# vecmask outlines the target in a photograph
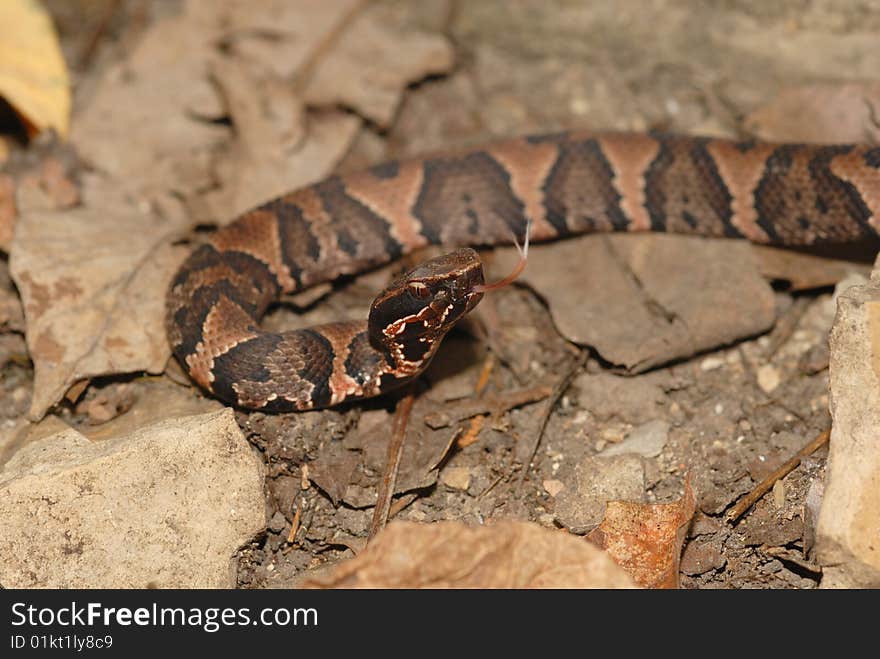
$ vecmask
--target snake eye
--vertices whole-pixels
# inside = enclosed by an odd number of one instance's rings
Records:
[[[429,296],[429,291],[428,286],[421,282],[410,282],[407,286],[408,292],[414,297],[418,299],[424,299]]]

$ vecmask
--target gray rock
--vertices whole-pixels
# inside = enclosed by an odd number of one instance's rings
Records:
[[[662,420],[654,420],[633,429],[623,441],[604,450],[600,455],[606,457],[628,454],[636,454],[648,458],[656,457],[661,453],[668,439],[669,422]]]
[[[279,533],[285,528],[287,521],[284,515],[279,511],[275,511],[275,512],[268,522],[268,529],[276,533]]]
[[[722,545],[724,537],[720,534],[702,536],[692,541],[685,546],[681,559],[680,568],[683,573],[690,575],[700,575],[712,570],[721,569],[726,563]]]
[[[0,585],[17,588],[140,588],[148,586],[186,588],[235,586],[235,551],[265,527],[264,470],[236,424],[231,409],[166,420],[96,443],[71,429],[25,444],[0,469]]]
[[[838,309],[830,337],[830,404],[833,421],[825,490],[820,510],[816,534],[817,561],[823,566],[822,588],[847,587],[880,588],[880,445],[878,431],[880,427],[880,272],[876,269],[868,285],[852,287],[838,295]]]
[[[557,495],[555,514],[556,519],[573,533],[580,534],[587,533],[600,523],[604,517],[607,502],[617,500],[639,502],[645,501],[645,474],[641,457],[631,454],[608,457],[586,457],[576,466],[571,483],[566,483],[566,487]]]

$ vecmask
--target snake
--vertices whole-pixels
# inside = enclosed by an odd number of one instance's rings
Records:
[[[649,231],[745,239],[756,243],[790,247],[855,242],[880,236],[880,147],[874,145],[783,143],[664,134],[568,131],[553,134],[511,138],[472,148],[386,162],[355,173],[336,174],[276,198],[242,214],[193,249],[173,277],[166,299],[166,329],[172,353],[195,383],[224,402],[245,409],[279,412],[317,409],[383,394],[413,380],[428,366],[447,332],[479,302],[487,287],[476,247],[506,244],[529,231],[532,242],[550,241],[587,233]],[[380,266],[428,245],[445,245],[455,251],[422,263],[393,281],[373,299],[367,320],[334,322],[285,332],[270,332],[260,327],[260,318],[281,296]]]

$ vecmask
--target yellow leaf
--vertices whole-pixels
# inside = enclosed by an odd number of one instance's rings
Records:
[[[71,102],[68,73],[51,19],[43,6],[35,0],[1,0],[0,5],[0,93],[23,119],[30,135],[34,135],[48,128],[54,128],[61,137],[67,137]]]

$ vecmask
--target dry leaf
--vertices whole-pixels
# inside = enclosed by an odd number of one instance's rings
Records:
[[[226,152],[215,165],[215,175],[219,185],[204,197],[205,210],[195,209],[202,221],[224,222],[266,200],[318,180],[328,174],[345,154],[362,123],[358,118],[347,113],[334,111],[312,115],[307,122],[301,102],[291,89],[272,77],[259,78],[242,65],[230,60],[213,66],[214,75],[236,129],[236,139],[231,149]]]
[[[528,266],[521,280],[531,285],[548,303],[554,321],[561,334],[573,342],[594,347],[603,358],[634,373],[766,331],[776,319],[772,288],[761,278],[748,242],[655,234],[642,235],[584,236],[530,249]],[[496,261],[499,272],[509,272],[517,252],[504,249],[505,257]]]
[[[240,61],[226,59],[213,65],[214,76],[236,129],[236,141],[214,166],[217,188],[190,204],[194,215],[204,222],[224,222],[266,200],[324,178],[346,154],[363,122],[352,113],[334,110],[305,115],[302,101],[282,79],[298,73],[310,82],[304,95],[311,105],[352,107],[383,127],[389,123],[408,83],[428,75],[451,69],[453,52],[445,37],[400,29],[393,31],[387,25],[393,22],[383,8],[371,8],[345,26],[345,19],[357,8],[348,1],[331,5],[335,14],[325,7],[311,14],[305,7],[297,20],[283,12],[267,21],[257,16],[242,17],[238,29],[226,37],[234,52],[245,54]],[[308,70],[315,54],[317,68],[312,76]],[[288,55],[278,56],[287,47],[295,49]],[[291,62],[296,62],[300,69],[291,69]],[[311,50],[303,50],[303,43],[311,45]]]
[[[193,223],[225,221],[265,199],[312,182],[326,175],[342,157],[363,122],[351,113],[333,111],[309,117],[304,138],[299,99],[279,81],[310,65],[310,58],[322,53],[323,44],[352,10],[353,0],[285,2],[275,0],[239,1],[224,3],[186,2],[180,14],[158,21],[148,29],[128,58],[109,70],[73,127],[72,138],[86,159],[105,172],[112,172],[120,186],[162,205],[164,213]],[[216,148],[230,137],[230,128],[216,121],[228,112],[232,117],[237,141],[231,151]],[[219,88],[210,78],[214,67]],[[380,68],[390,66],[389,61],[375,63]],[[186,201],[186,213],[178,200]]]
[[[877,117],[880,112],[880,83],[867,83],[813,84],[784,89],[774,100],[751,113],[746,121],[746,128],[752,134],[763,139],[779,141],[841,143],[858,142],[880,143],[880,126],[877,122]]]
[[[752,245],[752,249],[755,254],[761,274],[768,279],[789,281],[791,291],[798,291],[833,286],[850,274],[857,273],[869,276],[871,271],[871,265],[841,259],[829,258],[783,249],[759,245]]]
[[[88,199],[100,200],[100,204],[63,211],[34,210],[23,213],[18,221],[10,257],[10,271],[24,302],[27,344],[35,367],[34,393],[29,418],[38,420],[48,408],[60,400],[71,385],[86,377],[140,371],[161,373],[170,353],[164,331],[164,296],[173,272],[182,259],[185,249],[169,245],[169,238],[178,231],[174,223],[137,210],[122,197],[112,184],[96,183]]]
[[[415,31],[403,25],[392,10],[382,4],[375,4],[357,16],[331,50],[318,61],[316,70],[305,90],[306,100],[313,105],[339,105],[353,108],[360,114],[384,129],[389,127],[407,85],[432,75],[450,72],[454,63],[454,50],[444,35]]]
[[[0,93],[23,119],[31,136],[52,127],[62,138],[67,136],[71,101],[68,74],[55,30],[50,17],[42,5],[34,0],[4,0],[0,5]]]
[[[603,552],[582,540],[563,531],[547,529],[529,522],[505,521],[474,527],[451,521],[426,524],[396,521],[388,525],[356,558],[340,564],[327,574],[309,578],[300,585],[307,588],[634,588],[631,578]]]
[[[96,168],[113,176],[119,187],[163,204],[165,214],[178,213],[180,222],[185,221],[177,197],[210,184],[206,163],[216,144],[229,137],[229,128],[194,116],[222,116],[222,105],[208,77],[208,62],[216,54],[214,39],[219,27],[201,20],[188,3],[181,13],[155,22],[143,35],[126,59],[117,63],[104,73],[94,92],[72,126],[71,139],[84,159]],[[215,12],[217,21],[223,20],[223,10]]]
[[[361,460],[361,453],[347,449],[339,442],[328,442],[323,445],[318,458],[309,464],[309,479],[324,491],[331,499],[336,507],[344,497],[353,475]]]
[[[679,581],[679,565],[682,545],[689,523],[695,512],[695,497],[690,484],[686,479],[684,495],[679,501],[667,504],[645,504],[617,501],[608,503],[604,520],[597,528],[587,535],[587,539],[606,550],[611,557],[632,576],[636,583],[645,588],[677,588]]]
[[[7,174],[0,174],[0,249],[8,252],[11,246],[15,223],[19,213],[29,209],[29,202],[35,202],[38,207],[58,209],[71,207],[79,203],[80,199],[79,189],[69,175],[70,165],[66,165],[55,155],[42,156],[37,153],[32,154],[33,162],[23,167],[19,167],[15,177]]]
[[[386,466],[387,460],[391,416],[383,410],[373,410],[363,414],[356,430],[348,435],[342,443],[331,442],[324,445],[315,461],[310,464],[310,478],[336,502],[340,500],[357,509],[375,505],[378,485]],[[430,430],[413,423],[408,425],[403,451],[395,483],[395,494],[428,487],[437,482],[438,467],[454,441],[455,435],[450,429]],[[425,397],[417,401],[411,415],[414,420],[420,418],[433,403]]]
[[[343,35],[345,24],[364,5],[364,0],[255,0],[230,0],[223,3],[224,19],[227,26],[222,38],[230,53],[273,73],[280,78],[291,80],[303,74],[307,75],[314,59],[322,56],[325,48],[332,44],[334,39]],[[216,3],[196,2],[191,9],[204,12],[206,21],[214,21],[218,12]]]

